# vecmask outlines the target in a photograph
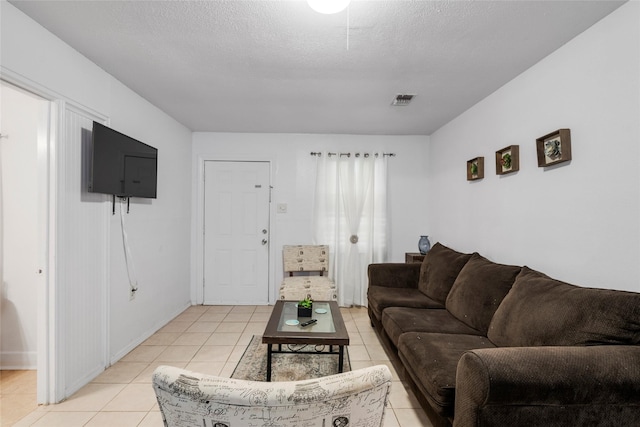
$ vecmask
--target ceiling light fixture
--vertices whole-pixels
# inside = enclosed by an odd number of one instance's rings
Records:
[[[324,14],[334,14],[342,11],[347,8],[351,0],[307,0],[308,5],[317,12]]]

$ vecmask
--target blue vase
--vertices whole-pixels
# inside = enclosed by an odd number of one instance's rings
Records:
[[[430,250],[431,246],[428,236],[425,235],[420,237],[418,245],[419,250],[422,255],[424,255]]]

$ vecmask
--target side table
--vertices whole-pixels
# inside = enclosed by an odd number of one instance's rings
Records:
[[[419,253],[405,253],[405,263],[421,263],[424,259],[425,255],[423,255]]]

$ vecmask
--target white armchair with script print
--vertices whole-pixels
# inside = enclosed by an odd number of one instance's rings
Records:
[[[301,300],[309,296],[312,300],[328,301],[337,301],[337,289],[335,283],[328,277],[329,259],[329,247],[325,245],[284,245],[283,253],[284,278],[280,288],[280,300]]]
[[[340,374],[307,380],[288,382],[258,382],[205,375],[170,366],[160,366],[155,370],[152,380],[165,427],[237,427],[250,425],[288,427],[300,426],[309,427],[338,427],[347,426],[382,427],[391,384],[391,373],[386,365],[378,365]]]

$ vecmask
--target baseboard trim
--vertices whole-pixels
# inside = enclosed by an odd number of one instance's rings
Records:
[[[37,369],[37,352],[35,351],[18,352],[12,351],[4,351],[0,353],[0,370],[33,370]]]
[[[109,366],[114,364],[122,358],[131,351],[137,347],[145,341],[159,330],[184,311],[188,308],[192,306],[190,302],[173,312],[169,314],[162,320],[158,322],[151,328],[144,333],[133,342],[124,348],[114,354],[110,356]]]

